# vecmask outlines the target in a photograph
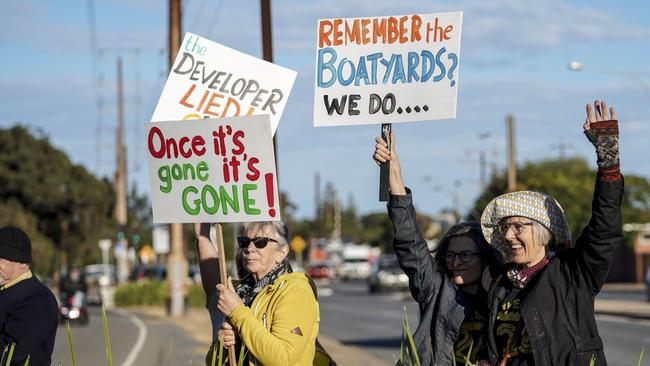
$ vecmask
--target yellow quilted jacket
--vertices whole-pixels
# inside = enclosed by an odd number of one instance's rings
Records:
[[[229,322],[235,329],[251,355],[249,366],[312,366],[315,353],[315,342],[318,334],[320,321],[319,308],[312,285],[303,272],[285,273],[276,279],[273,283],[267,286],[256,296],[250,308],[242,305],[235,309],[229,316]]]

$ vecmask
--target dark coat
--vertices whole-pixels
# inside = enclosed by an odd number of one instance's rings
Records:
[[[388,211],[394,227],[394,239],[393,246],[400,266],[409,279],[409,286],[412,296],[418,303],[419,307],[420,321],[413,335],[421,365],[451,365],[453,355],[451,351],[457,340],[459,330],[464,319],[474,311],[472,304],[464,297],[462,293],[429,252],[427,245],[417,224],[415,209],[413,205],[410,190],[407,189],[407,195],[391,195],[388,205]]]
[[[567,365],[576,366],[589,365],[590,357],[595,356],[597,366],[607,365],[594,314],[594,300],[608,275],[615,248],[623,242],[623,236],[621,218],[621,205],[624,184],[622,179],[610,182],[597,180],[592,203],[592,218],[576,241],[573,248],[563,250],[532,278],[520,293],[521,311],[530,340],[536,366],[552,366]],[[512,286],[507,276],[503,275],[492,283],[489,294],[488,340],[491,361],[494,365],[499,363],[494,334],[495,319],[499,306]]]
[[[13,343],[16,343],[11,365],[23,365],[28,355],[30,356],[30,364],[35,366],[50,365],[58,322],[58,307],[55,297],[49,289],[33,276],[14,285],[0,292],[0,352]]]

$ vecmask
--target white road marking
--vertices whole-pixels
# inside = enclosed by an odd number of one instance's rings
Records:
[[[125,317],[135,324],[139,331],[137,339],[133,347],[122,364],[122,366],[132,366],[143,347],[147,336],[147,328],[143,321],[133,314],[121,309],[112,309],[111,311],[115,312]]]

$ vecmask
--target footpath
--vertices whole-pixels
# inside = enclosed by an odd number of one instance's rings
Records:
[[[211,342],[211,335],[209,326],[210,322],[207,311],[202,308],[198,309],[194,308],[187,310],[186,316],[179,318],[168,318],[161,307],[140,307],[129,309],[135,313],[162,318],[185,330],[198,344],[206,345],[201,349],[192,350],[204,356]],[[378,357],[370,352],[358,347],[344,345],[335,339],[321,333],[318,340],[333,357],[339,366],[391,366],[389,362]],[[595,302],[595,311],[597,315],[607,315],[650,320],[650,302],[597,298]],[[609,293],[616,292],[623,293],[645,291],[644,284],[606,284],[603,290]]]
[[[207,311],[202,308],[192,308],[188,309],[184,317],[176,318],[168,318],[165,313],[163,307],[135,307],[127,309],[137,315],[144,315],[157,318],[164,319],[183,329],[196,343],[206,345],[201,349],[198,348],[191,351],[201,355],[205,355],[212,341],[211,337],[210,320]],[[322,345],[334,359],[339,366],[390,366],[390,363],[381,359],[372,353],[357,347],[343,345],[335,339],[321,334],[318,338]]]
[[[604,315],[618,316],[639,319],[650,319],[650,302],[644,301],[636,301],[613,299],[605,299],[597,297],[595,303],[595,314]],[[603,286],[602,292],[615,293],[622,293],[644,292],[646,288],[644,283],[608,283]]]

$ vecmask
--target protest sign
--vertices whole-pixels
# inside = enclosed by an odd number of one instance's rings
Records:
[[[330,19],[319,20],[317,32],[316,77],[314,100],[314,126],[329,126],[390,123],[455,118],[459,67],[462,12],[362,18]]]
[[[280,220],[278,191],[269,115],[215,119],[161,122],[146,123],[146,127],[150,185],[154,223],[221,222],[239,222]]]
[[[272,133],[276,130],[296,76],[296,72],[248,55],[188,32],[185,36],[154,113],[151,121],[163,121],[229,117],[247,115],[270,114]]]

